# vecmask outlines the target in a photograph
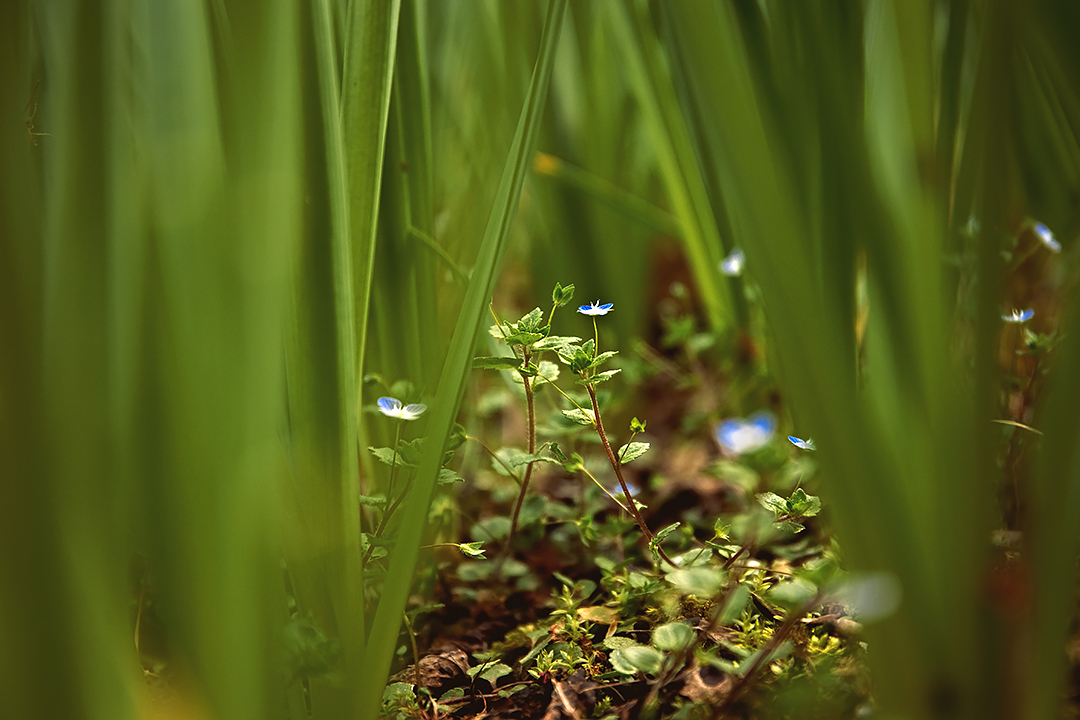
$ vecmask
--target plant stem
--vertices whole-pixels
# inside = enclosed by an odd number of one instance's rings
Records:
[[[534,462],[530,460],[527,464],[512,517],[511,524],[503,557],[510,556],[518,524],[520,511],[530,482]],[[528,420],[528,453],[531,455],[535,453],[536,428],[535,418],[534,395],[530,377],[521,372],[526,396]],[[525,350],[523,366],[528,367],[528,352]]]
[[[412,478],[407,482],[402,492],[390,505],[384,514],[373,535],[375,537],[381,537],[383,532],[386,528],[391,517],[406,496],[411,486]],[[375,546],[371,545],[361,561],[365,564],[371,559]]]
[[[392,496],[397,470],[396,460],[399,454],[399,447],[402,421],[396,421],[396,431],[395,440],[392,451],[393,451],[392,459],[391,472],[387,493],[388,498]]]
[[[651,544],[654,545],[661,558],[673,567],[678,567],[659,544],[654,542],[655,537],[646,524],[635,503],[621,471],[621,466],[612,449],[603,427],[594,386],[588,383],[586,387],[590,396],[595,420],[595,426],[602,443],[608,455],[611,464],[626,497],[630,510],[643,533]]]

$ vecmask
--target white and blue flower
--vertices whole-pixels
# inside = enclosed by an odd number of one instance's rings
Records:
[[[737,277],[741,274],[745,264],[745,255],[741,249],[735,247],[727,257],[722,260],[719,267],[722,274],[729,277]]]
[[[1060,253],[1062,248],[1060,243],[1055,239],[1053,234],[1050,230],[1044,223],[1039,222],[1034,225],[1033,230],[1041,242],[1053,253]]]
[[[803,450],[812,451],[816,450],[816,446],[814,442],[810,437],[804,440],[794,436],[787,436],[787,439],[798,448]]]
[[[384,415],[393,418],[404,420],[414,420],[420,417],[427,409],[426,404],[411,404],[403,406],[402,402],[396,398],[388,397],[382,397],[377,400],[377,405],[380,412]]]
[[[1011,314],[1004,314],[1001,316],[1003,321],[1010,323],[1022,323],[1026,322],[1032,318],[1034,314],[1033,309],[1018,310],[1020,309],[1013,309]]]
[[[594,316],[600,316],[605,315],[613,309],[613,303],[600,304],[600,300],[596,300],[589,305],[583,305],[578,307],[578,312],[585,315]]]
[[[747,418],[727,418],[717,425],[715,433],[717,440],[724,452],[730,455],[740,455],[758,450],[769,442],[775,433],[777,424],[775,415],[767,411],[760,411]]]

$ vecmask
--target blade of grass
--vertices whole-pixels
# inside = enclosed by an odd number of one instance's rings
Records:
[[[442,463],[442,451],[453,425],[464,390],[477,333],[482,323],[506,245],[525,175],[530,165],[567,0],[550,0],[540,50],[526,100],[488,224],[440,379],[438,392],[426,427],[427,445],[403,512],[402,527],[413,529],[399,533],[367,646],[367,655],[373,663],[360,685],[365,702],[359,717],[372,719],[377,715],[381,692],[397,640],[398,630],[418,557],[422,533],[435,480]]]
[[[605,18],[614,33],[616,47],[620,53],[634,97],[640,108],[680,230],[680,235],[710,324],[716,332],[724,332],[733,322],[732,299],[729,290],[721,288],[718,266],[725,253],[711,206],[670,76],[665,72],[667,64],[652,26],[647,17],[648,9],[640,3],[607,3],[602,6],[608,11]],[[740,319],[745,329],[747,319],[745,313]]]
[[[311,7],[311,14],[301,19],[301,38],[310,38],[303,57],[302,106],[307,111],[304,118],[303,195],[311,198],[294,261],[296,269],[294,292],[285,334],[287,384],[292,478],[284,502],[290,510],[286,518],[284,544],[290,579],[297,605],[297,619],[312,623],[315,629],[340,644],[342,651],[340,673],[352,679],[364,674],[362,647],[364,635],[363,592],[358,493],[355,320],[349,214],[350,206],[332,14],[328,0],[317,0]],[[307,677],[311,712],[331,718],[353,718],[358,702],[354,685]]]
[[[369,2],[350,2],[349,7],[342,79],[341,106],[347,185],[349,189],[349,233],[353,256],[353,290],[356,300],[356,373],[362,377],[365,358],[383,163],[400,12],[400,0],[373,0]],[[355,383],[357,412],[362,405],[363,383]]]

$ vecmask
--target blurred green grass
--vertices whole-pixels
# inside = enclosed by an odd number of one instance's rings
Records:
[[[1072,297],[1019,297],[1060,322],[1065,338],[1035,423],[1046,435],[1033,464],[1024,530],[1029,534],[1015,592],[1030,599],[1004,621],[988,587],[989,535],[996,525],[999,312],[1011,282],[1001,258],[1030,216],[1049,223],[1066,245],[1051,267],[1067,291],[1075,283],[1080,109],[1079,10],[1050,0],[855,2],[573,2],[529,3],[428,3],[421,0],[178,3],[141,0],[15,1],[0,7],[0,98],[0,495],[0,701],[9,717],[121,718],[144,714],[147,702],[130,629],[139,609],[131,566],[150,568],[169,628],[170,651],[195,703],[218,717],[303,717],[308,702],[320,717],[373,717],[415,564],[439,454],[430,451],[406,513],[417,533],[401,539],[373,625],[365,616],[357,484],[376,482],[358,451],[386,429],[365,423],[364,409],[378,393],[364,374],[415,383],[415,400],[432,403],[426,434],[445,438],[458,411],[476,333],[505,257],[514,301],[528,307],[556,281],[577,283],[580,297],[614,302],[618,344],[647,332],[672,279],[692,283],[705,322],[732,352],[750,324],[743,283],[718,274],[718,260],[739,245],[766,312],[769,355],[798,425],[817,439],[828,485],[824,493],[852,568],[893,572],[905,588],[902,612],[870,631],[881,710],[909,717],[1056,717],[1080,550],[1077,396],[1080,320]],[[283,690],[281,628],[293,611],[342,644],[342,680]],[[859,268],[865,268],[869,318],[865,337],[855,334]],[[663,261],[667,242],[682,248],[677,262]],[[982,230],[963,235],[970,216]]]

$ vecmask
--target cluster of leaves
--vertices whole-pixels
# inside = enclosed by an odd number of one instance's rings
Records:
[[[650,451],[646,422],[633,417],[617,451],[611,445],[599,413],[614,396],[596,388],[617,375],[621,368],[603,369],[618,353],[598,351],[598,336],[589,339],[551,334],[555,311],[572,300],[574,287],[556,285],[549,314],[537,307],[514,321],[496,320],[489,333],[511,352],[475,358],[474,367],[500,371],[510,395],[527,400],[528,448],[483,446],[491,470],[468,472],[474,491],[491,493],[478,510],[485,516],[469,524],[467,542],[451,542],[470,558],[457,563],[445,557],[436,566],[440,578],[455,577],[446,587],[445,602],[461,607],[490,606],[496,614],[509,593],[527,593],[534,611],[512,617],[517,627],[473,651],[459,680],[446,687],[424,681],[419,687],[406,667],[386,689],[383,712],[392,719],[436,715],[468,717],[502,703],[496,714],[531,716],[537,711],[522,709],[539,692],[552,702],[583,703],[574,713],[599,718],[626,718],[632,706],[668,717],[710,717],[744,703],[779,702],[780,688],[798,688],[802,679],[833,671],[839,663],[859,667],[860,645],[837,631],[824,604],[840,575],[832,543],[815,521],[822,503],[800,485],[813,474],[813,462],[770,444],[751,457],[721,460],[708,471],[750,500],[720,519],[692,514],[651,533],[642,514],[650,511],[638,499],[622,469]],[[392,472],[413,467],[418,456],[419,440],[371,450]],[[534,467],[545,467],[547,482],[579,485],[575,502],[527,492]],[[833,688],[850,713],[867,695],[860,670]],[[547,547],[561,553],[557,587],[547,588],[547,576],[529,558]],[[548,350],[576,377],[577,387],[559,388],[560,366],[543,358]],[[580,308],[585,315],[598,315],[596,303]],[[399,655],[406,661],[409,642],[403,642]],[[534,424],[533,417],[543,412],[547,421]],[[477,440],[461,430],[459,439]],[[447,469],[447,483],[458,477]]]

